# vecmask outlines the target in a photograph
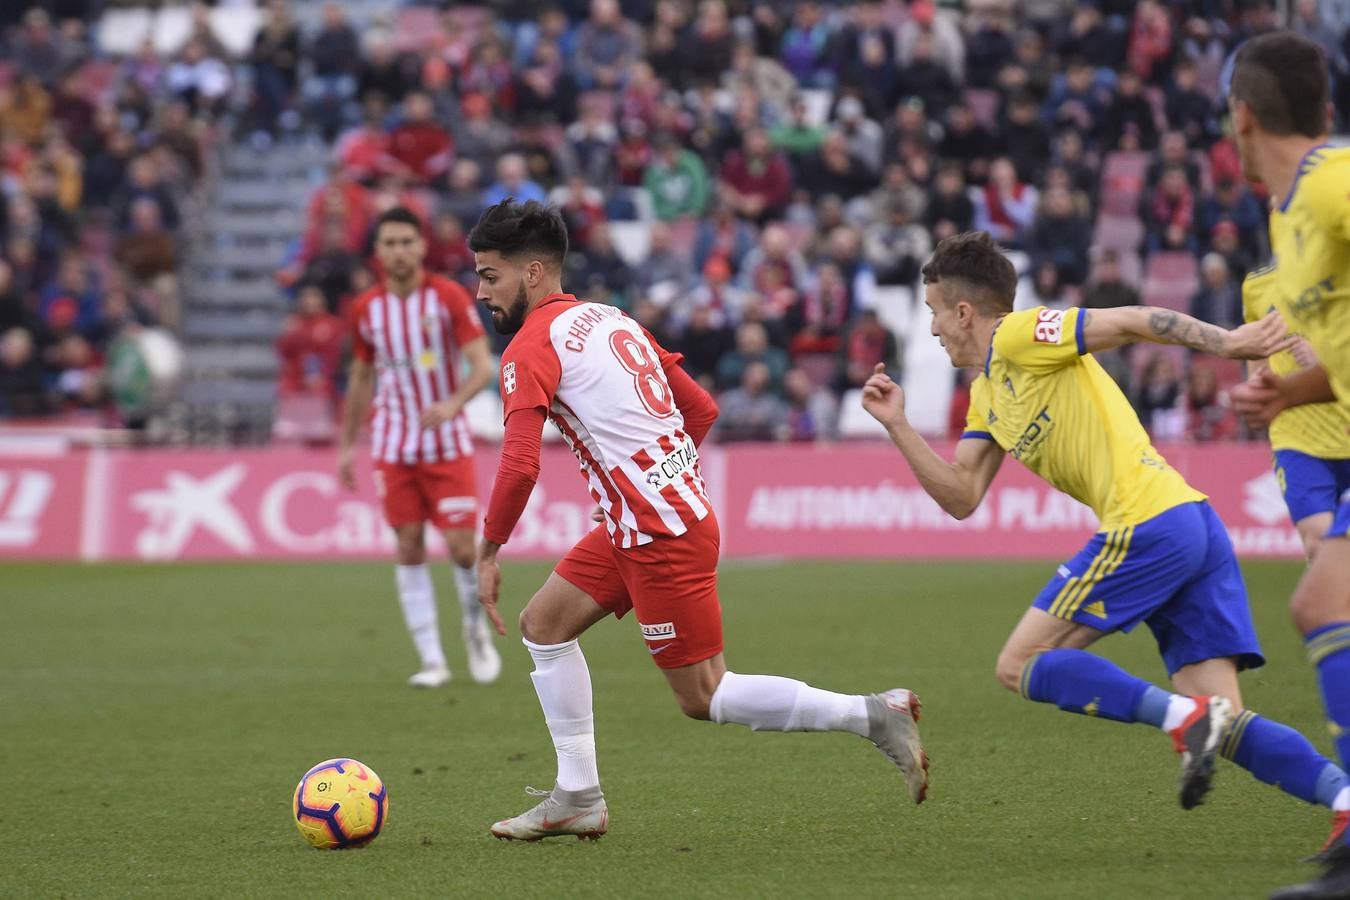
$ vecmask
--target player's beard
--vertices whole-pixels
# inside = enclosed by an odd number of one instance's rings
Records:
[[[500,334],[509,335],[518,332],[523,325],[528,307],[528,302],[523,277],[516,295],[512,302],[502,313],[500,317],[494,317],[493,322],[495,330]]]

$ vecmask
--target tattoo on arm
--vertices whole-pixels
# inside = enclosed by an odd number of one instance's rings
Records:
[[[1217,327],[1203,323],[1189,316],[1185,316],[1170,310],[1155,310],[1150,313],[1148,322],[1151,333],[1164,342],[1176,344],[1210,353],[1218,353],[1223,347],[1223,331]]]

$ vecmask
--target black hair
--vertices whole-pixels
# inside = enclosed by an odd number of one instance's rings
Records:
[[[412,226],[420,235],[423,230],[423,223],[420,217],[406,206],[396,206],[387,210],[377,218],[373,232],[377,241],[382,227],[388,223],[404,224]]]
[[[1319,45],[1293,32],[1279,31],[1261,35],[1243,43],[1236,54],[1230,91],[1231,97],[1247,104],[1263,129],[1278,136],[1300,135],[1311,138],[1321,137],[1327,132],[1327,108],[1329,93],[1329,77],[1326,59]]]
[[[938,243],[930,260],[923,267],[921,271],[924,284],[934,284],[949,280],[963,282],[969,294],[965,297],[985,315],[998,315],[1012,311],[1017,284],[1017,273],[1001,247],[986,232],[972,231],[946,237]]]
[[[561,265],[569,247],[567,227],[559,211],[554,207],[533,201],[518,204],[512,196],[487,208],[469,234],[468,241],[473,252],[496,251],[507,257],[531,256]]]

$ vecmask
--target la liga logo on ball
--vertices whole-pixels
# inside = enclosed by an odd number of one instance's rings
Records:
[[[359,761],[346,758],[336,758],[319,763],[306,772],[297,786],[293,800],[293,813],[298,830],[307,842],[318,849],[352,849],[365,846],[378,836],[387,819],[388,807],[387,789],[378,775]]]

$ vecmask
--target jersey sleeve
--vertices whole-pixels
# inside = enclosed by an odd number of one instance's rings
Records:
[[[1324,161],[1319,152],[1310,155],[1303,165],[1306,172],[1301,177],[1307,179],[1307,183],[1297,186],[1299,200],[1316,224],[1330,232],[1337,239],[1343,241],[1350,240],[1350,160],[1337,159]]]
[[[348,328],[350,333],[354,357],[366,363],[374,363],[375,355],[375,348],[371,341],[367,323],[366,311],[369,304],[361,300],[352,304],[348,316]]]
[[[646,328],[638,325],[643,334],[657,353],[658,359],[663,369],[669,373],[673,367],[681,366],[685,357],[681,353],[670,351],[659,344],[654,337]]]
[[[467,290],[459,284],[448,279],[438,279],[438,293],[450,316],[452,334],[456,344],[462,347],[485,334],[482,321]]]
[[[561,364],[553,347],[545,335],[535,343],[526,344],[516,353],[516,344],[520,343],[519,335],[503,356],[499,377],[504,420],[508,420],[513,412],[524,409],[542,408],[547,411],[551,406],[561,380]]]
[[[1084,322],[1081,309],[1075,307],[1061,310],[1042,307],[1036,307],[1007,315],[998,326],[993,341],[993,350],[1002,358],[1024,369],[1045,372],[1071,365],[1087,352],[1083,331]]]
[[[971,439],[993,440],[989,422],[983,413],[984,405],[980,388],[985,378],[979,376],[971,387],[970,399],[966,416],[966,427],[960,436],[960,440]]]

